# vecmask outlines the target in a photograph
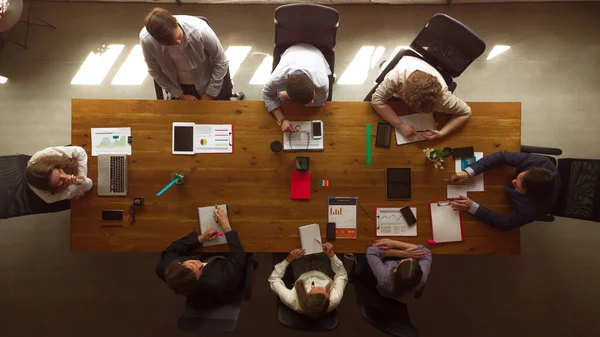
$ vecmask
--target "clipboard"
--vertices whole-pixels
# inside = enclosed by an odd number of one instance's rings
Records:
[[[452,242],[459,242],[464,240],[464,235],[462,225],[462,217],[460,212],[452,209],[450,205],[452,201],[446,200],[435,202],[429,203],[429,207],[432,226],[432,230],[433,236],[432,240],[428,240],[428,243],[433,244]]]

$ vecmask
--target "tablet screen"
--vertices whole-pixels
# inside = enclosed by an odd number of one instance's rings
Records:
[[[387,168],[387,199],[393,200],[396,199],[411,199],[411,168]]]
[[[193,140],[194,134],[194,126],[174,126],[174,152],[193,152],[194,150],[193,146],[194,138]]]

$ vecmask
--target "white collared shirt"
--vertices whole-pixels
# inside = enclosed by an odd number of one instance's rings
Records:
[[[167,52],[173,63],[175,67],[179,84],[187,84],[189,85],[194,84],[194,74],[188,58],[182,45],[176,45],[172,46],[167,46]]]
[[[298,313],[302,313],[297,296],[295,288],[289,289],[286,287],[282,279],[289,264],[285,259],[275,266],[273,271],[269,278],[269,282],[272,290],[277,294],[282,302],[287,306]],[[332,269],[335,274],[329,297],[329,307],[327,311],[331,312],[338,306],[342,299],[344,290],[348,280],[347,272],[340,259],[336,256],[330,260]],[[325,287],[333,280],[320,271],[310,271],[301,275],[297,280],[303,280],[307,293],[311,290],[313,281],[315,286]]]
[[[262,96],[269,113],[282,105],[278,96],[278,91],[285,90],[287,80],[291,74],[306,74],[312,81],[316,87],[315,91],[314,102],[305,106],[320,106],[324,105],[327,99],[329,91],[329,81],[328,76],[331,75],[331,70],[324,56],[318,48],[308,44],[297,44],[288,48],[281,56],[280,62],[273,71],[269,80],[263,89]]]

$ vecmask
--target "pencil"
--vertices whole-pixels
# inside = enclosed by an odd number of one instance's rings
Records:
[[[358,204],[363,211],[368,215],[371,220],[375,220],[374,219],[366,209],[359,203],[360,204]]]

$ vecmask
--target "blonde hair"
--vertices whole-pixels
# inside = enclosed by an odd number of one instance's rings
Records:
[[[54,194],[68,187],[66,184],[56,187],[52,186],[50,182],[50,177],[54,169],[62,169],[65,173],[77,176],[79,172],[78,169],[79,162],[77,158],[72,158],[65,154],[61,155],[51,155],[43,156],[34,161],[31,165],[29,165],[25,173],[25,179],[30,185],[41,190],[44,190]]]
[[[403,87],[401,96],[406,105],[418,112],[433,112],[436,105],[442,96],[442,87],[436,77],[432,75],[419,70],[415,70],[408,77]]]
[[[329,306],[329,299],[325,295],[321,293],[315,294],[308,294],[306,291],[305,284],[303,280],[298,280],[294,285],[300,307],[303,314],[312,318],[318,318],[325,315],[327,313]],[[333,283],[330,281],[326,287],[326,292],[330,294]]]

